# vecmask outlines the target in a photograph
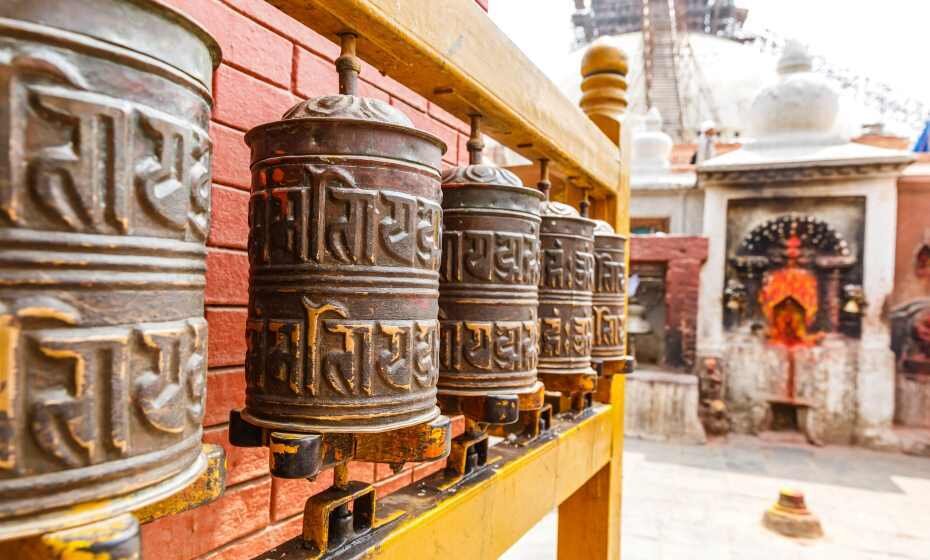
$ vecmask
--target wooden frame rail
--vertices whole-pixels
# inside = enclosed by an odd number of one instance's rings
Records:
[[[594,195],[601,197],[616,195],[620,181],[620,156],[616,145],[535,66],[494,24],[473,0],[267,0],[272,4],[310,28],[337,42],[336,33],[355,30],[360,36],[357,47],[359,56],[394,79],[467,123],[469,114],[477,112],[483,114],[482,128],[501,143],[530,159],[548,158],[561,173],[592,189]]]

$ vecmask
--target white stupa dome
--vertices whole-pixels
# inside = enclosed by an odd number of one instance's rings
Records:
[[[777,65],[778,81],[758,93],[752,103],[749,122],[749,131],[757,144],[802,143],[843,143],[847,140],[837,130],[837,118],[839,111],[839,94],[824,76],[812,71],[812,58],[800,43],[789,41]]]
[[[662,118],[657,108],[653,107],[648,112],[643,121],[641,130],[636,130],[633,135],[631,167],[634,172],[668,172],[670,168],[670,158],[673,145],[673,140],[669,135],[662,131]]]

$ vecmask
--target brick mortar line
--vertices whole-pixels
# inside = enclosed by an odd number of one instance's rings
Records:
[[[236,371],[240,371],[243,369],[239,366],[215,366],[213,367],[208,367],[208,376],[210,372],[211,373],[231,373]]]
[[[289,88],[272,81],[260,74],[258,74],[251,70],[243,67],[233,62],[226,60],[222,60],[221,64],[226,65],[253,78],[282,91],[293,93]],[[226,127],[234,128],[227,124],[223,123]]]
[[[285,39],[293,44],[298,45],[330,62],[334,62],[334,60],[329,58],[326,54],[319,51],[307,44],[291,37],[274,28],[268,26],[266,21],[259,19],[247,11],[236,6],[225,0],[221,0],[221,3],[237,13],[258,24],[265,29]],[[322,35],[317,33],[299,21],[292,18],[282,11],[280,16],[292,19],[295,23],[316,34],[322,40],[332,42]],[[278,9],[273,6],[268,6],[276,10]]]
[[[207,560],[215,555],[224,551],[239,543],[264,531],[273,530],[290,522],[304,513],[300,512],[284,519],[272,522],[265,526],[227,542],[220,546],[192,559],[195,560]]]

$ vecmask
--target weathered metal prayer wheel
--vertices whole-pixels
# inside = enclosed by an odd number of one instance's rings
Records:
[[[245,137],[252,151],[252,193],[250,203],[250,294],[246,359],[247,399],[241,418],[258,427],[296,432],[381,432],[427,422],[437,417],[436,394],[439,349],[438,298],[441,222],[440,165],[445,146],[438,138],[415,129],[406,115],[383,101],[351,95],[317,97],[297,104],[280,120],[253,128]],[[344,81],[357,79],[351,70],[337,63]]]
[[[539,207],[543,196],[539,191],[524,186],[517,176],[506,170],[480,163],[480,144],[474,148],[470,164],[449,169],[443,175],[443,203],[444,219],[442,265],[440,272],[440,356],[439,397],[511,396],[542,391],[537,379],[538,343],[537,307],[538,303]],[[494,418],[475,418],[489,421]]]
[[[614,229],[605,221],[595,219],[594,238],[594,248],[595,264],[593,297],[594,337],[591,353],[592,360],[602,376],[623,372],[626,362],[624,333],[625,291],[625,250],[626,238],[615,233]]]
[[[595,373],[591,365],[591,354],[594,337],[594,321],[592,305],[595,265],[593,232],[595,224],[592,220],[581,217],[575,209],[563,203],[548,201],[542,204],[541,211],[542,221],[540,233],[541,244],[539,298],[540,349],[538,370],[547,390],[571,394],[589,393],[594,389]]]
[[[3,263],[0,272],[0,540],[38,534],[110,518],[165,498],[193,481],[205,468],[201,444],[206,376],[207,326],[204,316],[205,244],[210,221],[211,143],[208,135],[213,67],[219,62],[219,47],[201,28],[178,13],[150,1],[81,0],[64,4],[51,0],[0,2],[0,105],[0,253]]]

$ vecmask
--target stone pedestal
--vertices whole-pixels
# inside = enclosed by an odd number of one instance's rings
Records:
[[[897,373],[895,396],[895,422],[900,425],[908,427],[925,428],[930,429],[930,376],[901,373]]]
[[[698,415],[699,393],[697,376],[688,374],[649,370],[644,370],[627,376],[625,406],[625,432],[627,436],[660,441],[673,441],[685,443],[705,443],[706,436]]]

